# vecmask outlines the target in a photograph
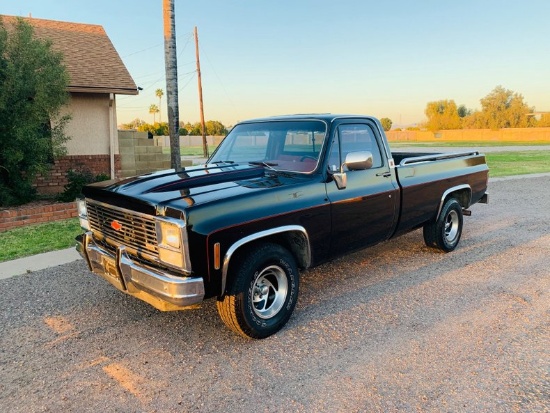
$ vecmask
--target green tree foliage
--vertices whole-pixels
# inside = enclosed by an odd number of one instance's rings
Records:
[[[128,123],[120,125],[120,129],[123,130],[138,130],[138,128],[142,125],[146,124],[146,122],[141,119],[137,118],[135,118],[135,119]]]
[[[150,132],[155,136],[169,136],[168,123],[166,122],[156,122],[152,124],[149,124],[139,119],[136,119],[128,124],[124,124],[120,127],[125,130],[134,129],[143,132]],[[197,136],[201,136],[202,134],[200,121],[193,124],[189,123],[180,122],[179,135],[184,136],[188,135]],[[205,123],[206,127],[206,133],[210,136],[223,136],[228,133],[227,129],[220,121],[208,121]]]
[[[144,123],[140,124],[136,129],[139,131],[144,132],[150,132],[155,136],[167,136],[169,135],[168,124],[167,122],[155,122],[154,124],[150,124]]]
[[[164,94],[163,90],[159,88],[160,89],[156,89],[155,94],[158,97],[159,101],[158,107],[159,115],[159,122],[162,122],[161,109],[162,106],[161,101],[162,97]]]
[[[63,155],[65,151],[64,145],[68,138],[63,131],[70,116],[60,116],[60,110],[68,102],[69,96],[66,90],[69,80],[62,54],[52,51],[51,42],[35,38],[32,27],[20,18],[7,26],[0,20],[0,206],[23,204],[34,199],[36,192],[31,184],[37,173],[45,173],[55,157]]]
[[[431,131],[454,129],[461,129],[461,121],[456,103],[452,100],[439,100],[441,101],[428,102],[425,111],[428,120],[426,124],[426,128]]]
[[[153,123],[156,123],[156,114],[160,112],[160,111],[159,107],[155,104],[151,104],[149,107],[149,113],[152,114],[153,114]]]
[[[510,90],[505,89],[501,86],[498,86],[485,97],[480,100],[482,108],[480,113],[475,114],[475,122],[468,122],[478,128],[500,129],[503,128],[520,128],[534,126],[535,121],[532,116],[528,115],[534,111],[524,101],[523,96]]]
[[[464,105],[460,105],[457,110],[459,117],[463,119],[464,118],[472,114],[473,110],[469,109]]]
[[[392,122],[391,119],[387,118],[381,118],[380,121],[382,126],[385,132],[390,130],[392,126]]]
[[[223,136],[227,134],[228,133],[227,129],[221,122],[217,121],[207,121],[206,123],[205,121],[206,130],[206,134],[210,136]]]

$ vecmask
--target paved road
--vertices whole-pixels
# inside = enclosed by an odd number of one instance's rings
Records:
[[[88,273],[82,260],[0,281],[0,412],[184,412],[191,411],[212,412],[397,412],[548,412],[550,407],[550,227],[550,177],[494,181],[490,186],[491,204],[472,207],[473,216],[466,218],[465,231],[459,249],[450,254],[435,253],[424,246],[420,230],[303,273],[300,301],[289,324],[279,334],[262,341],[243,340],[224,328],[211,301],[199,310],[183,313],[160,313],[143,303],[119,293],[102,280]]]

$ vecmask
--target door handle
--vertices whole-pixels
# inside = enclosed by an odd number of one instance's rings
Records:
[[[377,173],[376,176],[390,177],[391,176],[391,172],[387,171],[389,172]]]

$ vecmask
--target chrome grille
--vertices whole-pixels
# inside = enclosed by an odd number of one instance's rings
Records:
[[[153,217],[145,214],[141,214],[134,211],[116,207],[87,199],[87,213],[91,229],[95,236],[114,246],[122,245],[131,250],[134,254],[148,257],[154,259],[158,258],[158,247],[155,221]]]

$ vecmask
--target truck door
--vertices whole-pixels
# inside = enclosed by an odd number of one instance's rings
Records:
[[[331,203],[332,234],[331,239],[331,254],[335,256],[385,240],[390,236],[394,229],[397,220],[399,197],[398,186],[394,179],[394,171],[390,169],[388,160],[385,151],[381,151],[380,138],[375,124],[368,121],[355,121],[341,124],[334,130],[327,165],[329,172],[338,172],[349,152],[370,151],[373,155],[373,166],[369,169],[349,171],[344,167],[347,177],[347,185],[345,189],[339,189],[334,181],[330,180],[326,185],[327,195]]]

